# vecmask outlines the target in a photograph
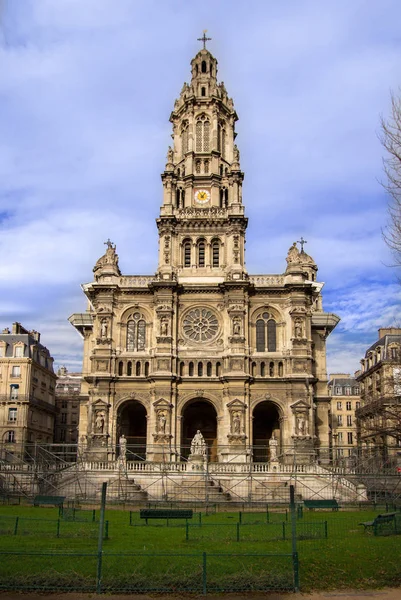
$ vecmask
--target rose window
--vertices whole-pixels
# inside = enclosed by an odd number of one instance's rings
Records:
[[[215,314],[211,310],[204,308],[198,308],[190,311],[185,317],[183,323],[183,332],[191,340],[199,342],[210,341],[218,334],[218,320]]]

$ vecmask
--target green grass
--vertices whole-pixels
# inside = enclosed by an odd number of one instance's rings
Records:
[[[239,512],[202,515],[202,527],[196,512],[186,532],[185,522],[172,520],[167,528],[166,521],[154,520],[147,526],[139,518],[139,512],[133,513],[130,527],[129,511],[106,510],[106,518],[109,522],[109,539],[104,541],[103,574],[104,588],[108,591],[175,590],[202,591],[203,552],[207,553],[207,570],[208,590],[288,589],[292,582],[291,541],[290,517],[270,511],[268,524],[266,513],[243,513],[237,542]],[[360,523],[373,519],[377,513],[369,511],[357,512],[305,511],[303,519],[298,520],[298,543],[301,589],[305,591],[316,589],[376,588],[401,585],[401,535],[375,536],[365,532]],[[92,589],[96,571],[97,532],[98,522],[61,522],[60,538],[55,537],[46,530],[46,521],[53,527],[58,518],[58,509],[15,506],[2,506],[0,510],[0,532],[3,523],[19,516],[21,523],[29,524],[16,535],[4,532],[0,537],[0,551],[8,553],[0,556],[0,584],[29,589],[36,588]],[[34,553],[22,558],[11,553],[21,551]]]

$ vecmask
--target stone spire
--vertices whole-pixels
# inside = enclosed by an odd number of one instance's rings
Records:
[[[236,279],[242,279],[245,273],[245,232],[247,224],[242,203],[242,184],[244,176],[240,167],[240,155],[236,142],[235,124],[238,119],[232,99],[228,97],[224,82],[217,83],[217,60],[205,46],[208,39],[205,35],[200,39],[205,45],[191,61],[191,83],[184,83],[170,118],[173,128],[172,136],[173,142],[168,150],[165,170],[162,175],[163,189],[163,200],[158,225],[160,242],[159,249],[159,274],[168,279],[173,274],[194,277],[211,275],[229,279],[236,272]]]

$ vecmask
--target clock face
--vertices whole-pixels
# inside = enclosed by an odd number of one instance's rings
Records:
[[[196,204],[202,205],[207,204],[210,200],[210,193],[211,192],[206,189],[196,189],[194,193],[194,199]]]

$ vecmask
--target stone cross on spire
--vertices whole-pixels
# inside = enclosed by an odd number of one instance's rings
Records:
[[[213,38],[210,38],[206,37],[207,30],[204,30],[203,32],[203,36],[201,38],[197,38],[198,41],[202,41],[203,43],[203,48],[206,49],[206,42],[211,40]]]
[[[305,241],[301,235],[301,239],[297,241],[301,246],[301,252],[304,252],[304,244],[308,243],[307,242],[306,239]]]

